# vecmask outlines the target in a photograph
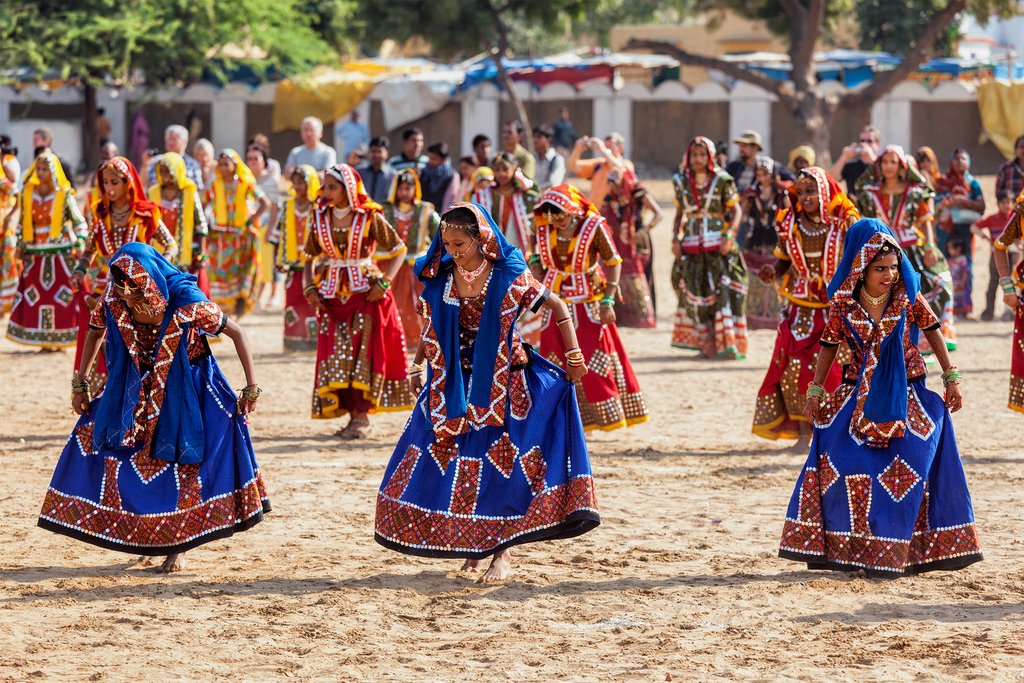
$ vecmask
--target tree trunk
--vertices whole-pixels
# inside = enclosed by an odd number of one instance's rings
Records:
[[[84,107],[82,138],[83,143],[82,156],[82,166],[86,175],[92,173],[98,165],[99,155],[99,142],[96,129],[97,115],[97,107],[96,88],[86,80],[83,85]]]
[[[532,138],[532,126],[524,104],[517,92],[512,81],[503,64],[502,58],[508,51],[507,30],[499,17],[496,21],[498,37],[498,54],[491,53],[495,62],[501,82],[511,98],[521,124],[524,130],[522,144],[533,154],[534,150]]]
[[[834,101],[821,96],[813,91],[798,93],[790,104],[790,108],[794,127],[800,132],[801,144],[810,144],[816,151],[816,161],[814,165],[828,169],[832,162],[830,150],[832,116],[836,108]]]

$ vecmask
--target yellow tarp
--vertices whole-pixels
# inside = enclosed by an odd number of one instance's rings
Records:
[[[344,62],[340,69],[328,67],[319,67],[306,75],[280,82],[276,88],[272,120],[272,128],[274,132],[299,129],[304,118],[308,116],[314,116],[328,123],[342,117],[362,103],[370,94],[377,83],[391,76],[415,73],[428,70],[433,67],[416,63],[390,63],[368,59]]]
[[[1019,135],[1024,134],[1024,83],[1011,84],[993,81],[981,84],[978,88],[978,102],[982,127],[990,140],[1008,160],[1014,156],[1014,141]]]
[[[322,67],[301,78],[284,80],[277,85],[272,118],[272,128],[274,132],[299,129],[304,118],[308,116],[314,116],[326,122],[334,121],[359,105],[371,92],[380,78],[355,71],[343,71]]]

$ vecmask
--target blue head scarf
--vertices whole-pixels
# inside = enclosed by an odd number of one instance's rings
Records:
[[[159,332],[158,349],[171,327],[176,346],[163,391],[157,385],[150,396],[140,398],[142,376],[139,366],[126,347],[112,305],[121,306],[112,291],[113,277],[104,296],[107,330],[105,350],[108,378],[105,389],[99,400],[95,415],[94,438],[97,448],[115,449],[130,445],[124,439],[135,430],[135,406],[139,400],[156,401],[159,412],[150,452],[153,458],[184,463],[202,462],[204,449],[204,430],[199,397],[192,378],[187,350],[190,321],[174,318],[181,306],[210,301],[199,289],[195,275],[183,273],[151,246],[136,242],[124,245],[111,258],[110,263],[125,272],[135,285],[140,286],[165,306]]]
[[[432,325],[442,352],[448,374],[444,389],[448,420],[466,416],[468,405],[487,407],[491,401],[491,381],[474,381],[468,395],[460,368],[459,307],[445,303],[445,291],[454,262],[444,248],[442,238],[444,223],[442,219],[442,227],[436,233],[425,255],[417,259],[414,269],[415,274],[424,284],[423,298],[430,307]],[[501,306],[510,285],[528,269],[521,251],[508,242],[488,212],[481,205],[470,202],[458,202],[449,207],[445,215],[458,208],[468,209],[476,216],[480,231],[479,243],[482,254],[491,262],[492,268],[487,294],[472,357],[472,376],[478,378],[491,378],[495,377],[498,345],[502,341]],[[516,329],[513,324],[505,341],[510,343]]]
[[[890,306],[898,305],[902,307],[898,321],[879,343],[878,355],[879,363],[873,374],[864,408],[864,417],[878,424],[905,420],[907,411],[907,380],[903,341],[907,320],[907,312],[914,303],[920,290],[920,278],[903,252],[893,231],[882,221],[872,218],[864,218],[850,226],[845,238],[843,258],[827,288],[830,300],[853,299],[858,284],[870,262],[883,250],[894,251],[900,258],[900,282],[896,284]],[[910,333],[911,343],[916,345],[919,332],[915,326]],[[885,316],[891,312],[886,308]]]

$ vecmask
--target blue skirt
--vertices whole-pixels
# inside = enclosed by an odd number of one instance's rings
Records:
[[[852,385],[843,384],[826,404],[827,424],[816,426],[809,456],[788,507],[779,556],[807,563],[811,569],[865,570],[868,575],[889,576],[963,568],[982,559],[969,492],[949,414],[940,396],[926,388],[923,378],[908,384],[908,429],[903,437],[891,439],[885,448],[874,448],[861,443],[849,431],[857,396]]]
[[[376,506],[375,540],[387,548],[418,556],[480,559],[514,545],[536,541],[575,537],[597,527],[600,521],[584,432],[573,385],[561,370],[530,350],[528,365],[512,371],[508,409],[504,426],[486,426],[455,437],[453,447],[442,448],[436,443],[428,413],[429,390],[424,388],[387,467]]]
[[[205,437],[205,456],[202,464],[179,464],[149,457],[139,447],[95,450],[92,437],[98,398],[92,400],[89,412],[79,420],[60,457],[44,500],[38,526],[105,548],[144,555],[165,555],[178,553],[249,528],[260,522],[270,506],[244,418],[237,414],[235,395],[212,355],[191,365],[192,377],[201,400]]]

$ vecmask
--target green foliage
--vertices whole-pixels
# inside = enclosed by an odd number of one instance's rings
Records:
[[[698,12],[710,12],[730,10],[745,18],[763,21],[771,32],[780,36],[788,36],[792,28],[792,20],[780,0],[695,0],[694,10]],[[825,0],[825,14],[822,29],[825,34],[835,27],[837,22],[849,14],[858,0]],[[808,3],[804,0],[795,0],[796,4],[806,7]]]
[[[859,26],[859,43],[862,50],[882,50],[899,55],[904,54],[911,49],[922,26],[926,25],[934,13],[941,10],[946,3],[942,0],[905,0],[899,11],[893,11],[892,3],[885,0],[858,0],[856,7],[856,14]],[[937,39],[931,53],[936,56],[952,56],[960,31],[955,24],[946,28]]]
[[[194,81],[206,70],[223,77],[228,70],[244,64],[260,71],[271,68],[290,74],[331,58],[332,48],[312,29],[309,15],[297,0],[77,0],[68,3],[57,0],[4,0],[0,5],[0,63],[12,67],[31,67],[41,74],[55,72],[62,78],[75,77],[95,85],[109,77],[124,82],[140,72],[149,85]],[[345,5],[339,0],[330,4]]]

